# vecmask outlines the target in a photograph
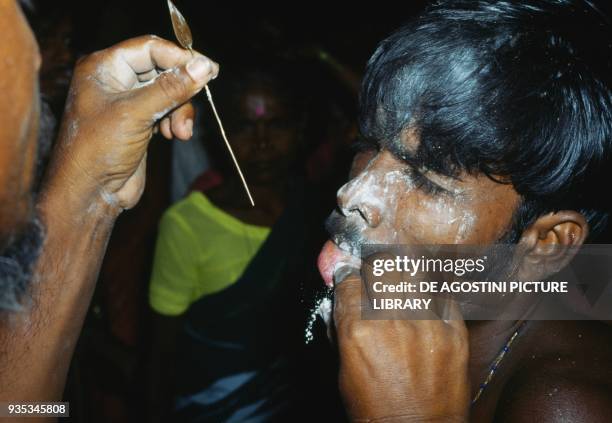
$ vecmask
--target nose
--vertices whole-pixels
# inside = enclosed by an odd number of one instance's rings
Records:
[[[384,205],[383,194],[384,196],[384,187],[380,184],[384,183],[384,178],[379,178],[375,172],[366,170],[340,188],[337,193],[337,200],[341,213],[346,217],[351,217],[362,220],[371,228],[376,228],[381,224],[382,220]]]
[[[259,150],[264,150],[269,148],[270,144],[268,134],[267,127],[265,122],[258,122],[256,126],[256,133],[255,135],[256,145]]]

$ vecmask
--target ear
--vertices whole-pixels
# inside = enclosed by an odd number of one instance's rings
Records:
[[[563,269],[573,258],[577,250],[585,241],[588,236],[589,228],[587,221],[580,212],[563,210],[541,216],[524,231],[519,242],[519,247],[522,253],[522,258],[518,274],[520,280],[540,280]]]

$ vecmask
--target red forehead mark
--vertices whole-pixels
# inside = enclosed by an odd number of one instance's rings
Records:
[[[256,118],[260,118],[266,115],[267,111],[265,100],[262,96],[248,96],[247,103],[248,107],[254,114]]]

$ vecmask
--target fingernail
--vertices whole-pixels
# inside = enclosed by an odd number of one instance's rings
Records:
[[[208,59],[201,57],[196,57],[189,62],[186,67],[187,72],[194,81],[199,82],[207,76],[210,71],[210,62]]]
[[[193,120],[191,119],[187,119],[185,122],[185,127],[189,133],[189,136],[192,137],[193,135]]]

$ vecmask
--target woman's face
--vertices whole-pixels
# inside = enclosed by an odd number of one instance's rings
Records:
[[[237,158],[244,170],[248,181],[252,184],[266,184],[285,179],[290,171],[294,161],[298,145],[298,127],[295,117],[280,97],[271,90],[264,87],[253,86],[248,88],[240,98],[237,118],[233,120],[229,129],[231,142],[234,147]]]

